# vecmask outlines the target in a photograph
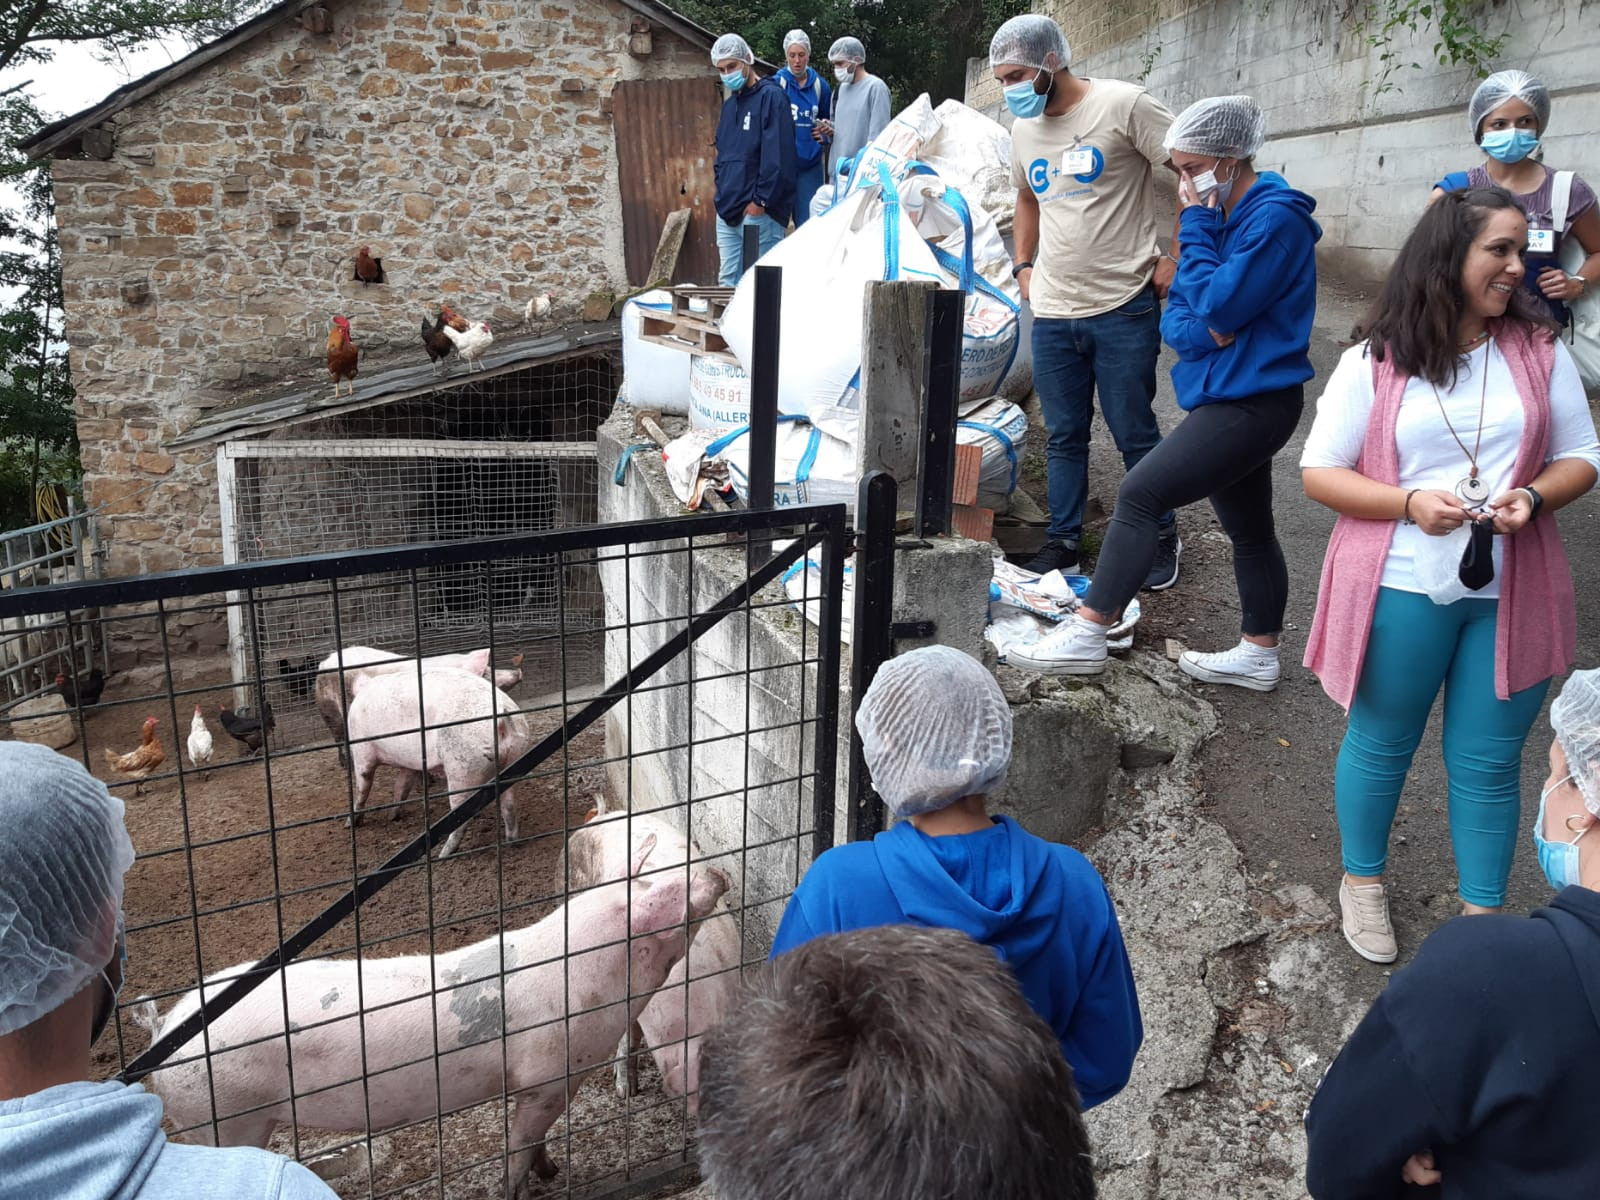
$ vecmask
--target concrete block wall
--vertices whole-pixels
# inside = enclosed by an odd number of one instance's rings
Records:
[[[1247,92],[1266,109],[1269,139],[1257,161],[1317,198],[1324,260],[1347,274],[1381,277],[1424,204],[1432,181],[1482,160],[1466,122],[1466,104],[1478,80],[1467,68],[1442,68],[1432,62],[1433,30],[1401,36],[1395,45],[1400,61],[1424,63],[1422,71],[1402,65],[1386,81],[1393,86],[1380,93],[1384,70],[1378,52],[1344,15],[1347,5],[1322,2],[1270,5],[1257,0],[1135,0],[1128,2],[1044,0],[1036,7],[1060,21],[1072,47],[1075,72],[1140,81],[1175,112],[1204,96]],[[1553,91],[1553,116],[1545,143],[1545,162],[1600,180],[1600,27],[1591,0],[1528,0],[1517,5],[1482,5],[1479,16],[1487,33],[1511,35],[1496,67],[1519,67],[1538,74]],[[1002,106],[986,60],[979,58],[969,66],[969,103],[993,114]]]

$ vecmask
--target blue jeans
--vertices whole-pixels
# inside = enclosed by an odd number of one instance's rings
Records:
[[[780,243],[785,235],[785,228],[767,214],[759,217],[746,216],[742,226],[729,225],[719,215],[716,222],[718,247],[720,259],[719,284],[725,287],[736,287],[742,275],[743,259],[743,226],[755,224],[760,230],[759,251],[763,256]]]
[[[821,157],[813,165],[798,167],[797,178],[797,187],[793,222],[797,230],[809,218],[811,203],[815,192],[821,187],[824,177],[824,164]]]
[[[1153,288],[1147,288],[1119,308],[1092,317],[1077,319],[1034,318],[1032,343],[1034,381],[1048,434],[1047,485],[1050,519],[1048,539],[1079,543],[1087,492],[1087,469],[1094,398],[1097,388],[1102,414],[1129,471],[1162,440],[1151,406],[1156,392],[1155,367],[1160,348],[1159,307]],[[1157,518],[1161,531],[1172,529],[1176,517],[1170,509]]]
[[[1548,680],[1499,701],[1494,692],[1497,599],[1464,598],[1440,607],[1422,594],[1380,587],[1364,662],[1335,771],[1335,801],[1346,873],[1373,877],[1385,871],[1389,836],[1405,779],[1441,685],[1444,691],[1443,756],[1447,771],[1449,828],[1456,861],[1459,899],[1485,908],[1503,905],[1510,866],[1518,838],[1525,834],[1520,821],[1520,767],[1524,744],[1550,684]]]

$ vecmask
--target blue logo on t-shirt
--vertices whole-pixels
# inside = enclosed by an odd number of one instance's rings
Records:
[[[1030,163],[1027,172],[1027,178],[1032,189],[1037,194],[1042,195],[1049,187],[1050,176],[1049,161],[1044,158],[1039,158]]]

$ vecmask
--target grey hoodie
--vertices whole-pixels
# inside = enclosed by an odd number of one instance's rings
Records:
[[[162,1102],[135,1084],[78,1082],[55,1087],[17,1099],[0,1101],[0,1200],[337,1200],[336,1194],[303,1166],[261,1149],[201,1147],[169,1143],[161,1128]]]

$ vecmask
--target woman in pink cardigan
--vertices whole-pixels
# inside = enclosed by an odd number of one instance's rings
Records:
[[[1521,289],[1529,230],[1524,212],[1503,188],[1453,192],[1429,207],[1401,249],[1378,300],[1358,332],[1365,340],[1345,353],[1325,388],[1301,461],[1306,494],[1340,514],[1326,556],[1305,663],[1349,714],[1334,781],[1344,871],[1339,890],[1343,932],[1355,951],[1374,962],[1394,962],[1397,952],[1383,880],[1389,835],[1406,774],[1440,688],[1445,694],[1443,750],[1449,783],[1449,819],[1463,911],[1490,912],[1501,908],[1519,825],[1519,771],[1523,745],[1552,678],[1570,667],[1575,649],[1575,608],[1569,567],[1552,514],[1595,485],[1600,447],[1576,367]]]

